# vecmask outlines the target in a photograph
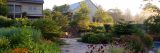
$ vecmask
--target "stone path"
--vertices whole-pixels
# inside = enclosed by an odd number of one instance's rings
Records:
[[[86,52],[91,50],[92,49],[88,48],[88,45],[90,45],[85,43],[79,42],[76,40],[79,38],[61,38],[68,44],[66,45],[62,45],[61,48],[61,53],[86,53]],[[102,45],[96,45],[97,49],[98,48]],[[96,52],[92,51],[95,53],[98,53]],[[96,49],[95,49],[96,51],[98,50]]]

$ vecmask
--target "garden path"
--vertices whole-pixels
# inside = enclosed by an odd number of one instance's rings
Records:
[[[88,44],[76,41],[80,38],[61,38],[65,41],[66,45],[62,45],[61,48],[61,53],[84,53],[91,52],[91,49],[92,51],[93,49],[93,53],[98,53],[97,50],[98,52],[98,48],[99,48],[103,45],[101,44],[95,45],[95,49],[94,51],[93,48],[90,48],[87,46],[91,44]],[[106,52],[105,50],[104,53]],[[106,48],[107,48],[107,47],[106,46]],[[103,50],[104,50],[104,49],[103,48]],[[103,52],[102,51],[102,53],[103,53]]]

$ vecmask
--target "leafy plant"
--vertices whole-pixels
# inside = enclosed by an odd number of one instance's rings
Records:
[[[24,48],[22,47],[30,49],[34,46],[32,45],[34,41],[36,42],[40,41],[37,39],[41,39],[37,37],[41,35],[42,34],[38,33],[37,34],[35,33],[39,31],[37,30],[36,30],[29,28],[16,28],[12,27],[14,28],[1,28],[0,31],[1,33],[0,34],[1,36],[0,37],[6,37],[9,41],[9,45],[7,45],[7,47],[12,48],[17,48],[21,47]]]
[[[0,37],[0,48],[1,50],[6,49],[10,42],[9,41],[6,37]]]
[[[33,21],[33,22],[32,26],[36,29],[42,30],[41,31],[43,35],[43,38],[45,38],[49,40],[50,40],[55,37],[60,37],[63,33],[62,29],[61,31],[61,26],[60,26],[54,21],[46,19],[41,19],[37,20]]]
[[[134,35],[130,36],[125,38],[127,38],[126,42],[128,42],[127,46],[128,44],[128,48],[133,49],[135,53],[137,53],[139,51],[144,52],[145,49],[148,50],[151,48],[152,48],[153,44],[153,40],[151,36],[147,35],[141,36]]]
[[[94,33],[90,32],[88,33],[82,34],[82,36],[81,41],[87,43],[100,44],[104,44],[112,42],[112,35],[108,33]]]
[[[158,15],[156,16],[152,16],[147,19],[144,23],[146,27],[147,31],[148,32],[153,34],[157,34],[156,35],[160,33],[160,27],[159,29],[160,23],[160,16]]]
[[[0,16],[0,27],[9,27],[14,25],[14,21],[6,17],[2,16]]]

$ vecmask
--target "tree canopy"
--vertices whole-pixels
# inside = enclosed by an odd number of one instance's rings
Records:
[[[89,28],[90,21],[89,16],[90,10],[85,2],[81,2],[80,5],[80,7],[77,12],[76,11],[73,18],[75,19],[72,21],[72,24],[76,26],[77,27],[79,28],[77,29],[84,30],[90,29]]]
[[[6,0],[0,0],[0,12],[1,10],[0,15],[5,16],[7,15],[8,11],[8,7],[6,2],[8,1]]]
[[[65,4],[60,6],[55,6],[53,7],[53,11],[58,11],[64,13],[65,13],[69,11],[69,5]]]
[[[110,9],[106,12],[110,13],[108,14],[111,15],[115,22],[121,22],[124,16],[122,15],[122,11],[121,10],[116,8],[117,9]]]
[[[98,7],[98,8],[95,15],[94,16],[95,22],[106,23],[112,23],[113,21],[111,16],[100,7]]]

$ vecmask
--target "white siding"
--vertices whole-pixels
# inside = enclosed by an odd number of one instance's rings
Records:
[[[43,8],[43,4],[39,4],[25,3],[20,3],[8,2],[9,5],[15,5],[13,4],[18,5],[22,6],[21,7],[21,12],[26,12],[28,16],[33,15],[42,15]]]
[[[29,14],[36,15],[42,15],[42,13],[43,7],[42,9],[43,5],[35,4],[23,4],[22,7],[22,12],[27,12],[27,14],[31,15]]]

